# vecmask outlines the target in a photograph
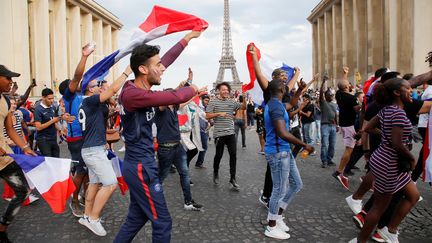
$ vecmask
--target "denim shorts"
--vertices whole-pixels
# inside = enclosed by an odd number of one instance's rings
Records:
[[[89,184],[97,184],[101,183],[104,186],[112,185],[117,184],[117,180],[116,175],[113,168],[112,163],[107,157],[107,151],[103,145],[102,146],[98,146],[86,148],[82,148],[82,156],[86,165],[87,165],[89,176]]]

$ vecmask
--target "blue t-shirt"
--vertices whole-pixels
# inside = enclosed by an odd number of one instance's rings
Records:
[[[43,124],[53,119],[53,118],[58,116],[53,106],[47,107],[40,102],[35,108],[34,115],[34,121]],[[57,130],[55,126],[55,122],[48,127],[42,130],[38,131],[37,132],[37,140],[43,139],[50,140],[56,140],[57,138]]]
[[[179,107],[174,106],[173,111],[168,106],[161,112],[157,106],[155,109],[156,113],[155,114],[155,123],[157,127],[157,139],[159,144],[170,142],[179,142],[181,138],[180,139],[180,134],[178,118],[177,112]]]
[[[89,97],[84,98],[81,107],[79,111],[79,121],[81,124],[83,135],[84,144],[83,142],[83,148],[86,148],[104,145],[106,144],[106,123],[108,116],[109,109],[106,103],[100,103],[100,95],[96,94]]]
[[[283,120],[286,125],[286,130],[289,131],[289,126],[290,122],[288,114],[282,102],[277,99],[272,97],[267,103],[264,112],[264,121],[266,133],[266,141],[264,151],[267,154],[272,154],[277,153],[283,151],[290,151],[290,144],[284,140],[277,137],[275,129],[273,125],[273,121],[278,120]]]
[[[23,108],[18,108],[19,112],[20,110],[23,115],[23,118],[24,122],[29,123],[27,122],[31,122],[30,110],[29,112],[27,109]]]
[[[83,100],[83,96],[77,93],[71,93],[71,92],[68,87],[67,87],[63,96],[65,107],[65,111],[71,115],[72,116],[76,116],[74,117],[78,118],[78,113],[81,106]],[[67,136],[76,138],[77,137],[82,137],[82,130],[81,125],[78,119],[75,119],[72,123],[68,124],[68,132]]]

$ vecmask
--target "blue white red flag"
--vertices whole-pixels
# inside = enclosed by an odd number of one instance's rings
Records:
[[[14,159],[24,172],[30,187],[38,190],[41,195],[49,205],[54,213],[62,213],[65,209],[67,200],[75,190],[75,187],[70,174],[70,170],[71,160],[69,159],[56,158],[39,156],[32,156],[21,154],[8,154]]]
[[[253,67],[252,54],[248,50],[251,45],[255,46],[257,55],[263,75],[265,76],[268,81],[272,80],[272,73],[274,69],[280,68],[284,70],[287,74],[289,81],[293,77],[294,73],[294,68],[291,67],[280,61],[274,59],[270,56],[263,53],[256,47],[254,43],[250,43],[247,47],[246,52],[247,64],[250,78],[250,82],[242,86],[242,92],[248,92],[253,101],[257,104],[262,104],[263,100],[263,93],[256,78],[256,75]]]
[[[117,178],[118,184],[120,190],[122,195],[125,195],[125,193],[128,189],[128,187],[122,175],[121,169],[122,169],[123,162],[112,150],[108,150],[108,159],[111,160],[113,168]]]
[[[133,35],[130,43],[124,47],[114,52],[97,63],[85,73],[82,82],[82,92],[84,92],[89,82],[100,76],[106,72],[117,62],[122,58],[131,53],[133,49],[137,46],[155,39],[169,34],[187,30],[203,31],[208,27],[208,23],[204,20],[193,15],[188,14],[162,7],[155,5],[152,10],[152,11],[145,21],[140,25],[138,30]]]

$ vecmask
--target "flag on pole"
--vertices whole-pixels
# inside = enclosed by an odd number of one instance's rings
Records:
[[[65,209],[67,200],[75,190],[75,187],[70,174],[70,170],[71,160],[69,159],[56,158],[40,156],[32,156],[21,154],[9,154],[9,156],[13,158],[23,171],[31,188],[36,188],[51,208],[54,213],[62,213]]]
[[[112,150],[108,150],[108,154],[107,156],[109,160],[111,160],[113,168],[117,178],[118,184],[120,190],[122,195],[125,195],[125,193],[128,189],[128,187],[122,175],[122,173],[121,171],[123,162]]]
[[[122,58],[131,53],[133,49],[137,46],[155,39],[169,34],[187,30],[203,31],[208,27],[208,23],[204,20],[195,16],[159,6],[155,5],[152,10],[152,11],[145,21],[140,25],[138,30],[133,35],[130,43],[124,47],[114,52],[97,63],[85,73],[82,82],[82,92],[84,92],[89,82],[100,76],[106,72],[117,62]]]
[[[280,68],[284,70],[287,74],[289,81],[293,77],[294,73],[294,69],[291,67],[280,61],[276,60],[269,56],[263,53],[256,47],[254,43],[250,43],[247,47],[246,53],[247,63],[250,79],[250,83],[242,85],[242,92],[248,92],[253,101],[257,104],[262,104],[263,100],[263,93],[256,78],[256,75],[253,67],[252,54],[248,51],[251,45],[255,46],[258,59],[260,64],[261,70],[266,79],[270,81],[273,77],[271,75],[274,69]]]

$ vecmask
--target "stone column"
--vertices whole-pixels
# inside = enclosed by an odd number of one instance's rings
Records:
[[[384,56],[384,41],[385,37],[384,26],[384,0],[368,0],[367,3],[368,34],[368,73],[374,73],[377,69],[382,67],[385,65]]]
[[[318,72],[318,34],[318,26],[317,22],[314,22],[312,25],[312,32],[313,48],[312,52],[313,62],[313,75]]]
[[[397,51],[397,70],[402,74],[409,73],[413,72],[413,67],[412,63],[414,50],[417,47],[413,45],[413,30],[415,26],[413,21],[414,1],[412,0],[399,0],[398,9],[398,22],[399,30],[397,36]],[[418,38],[424,38],[423,36]],[[431,10],[429,7],[429,11]]]
[[[355,47],[357,51],[356,52],[356,56],[357,70],[360,74],[362,78],[362,82],[368,79],[369,76],[367,70],[367,59],[368,57],[367,52],[368,48],[367,29],[367,2],[363,0],[354,0],[354,25],[356,45]]]
[[[73,5],[68,7],[67,11],[68,17],[68,22],[67,26],[68,28],[69,54],[69,75],[71,78],[74,74],[76,67],[79,62],[82,53],[81,40],[81,31],[80,10],[78,6]]]
[[[413,58],[412,60],[413,64],[413,68],[412,72],[415,74],[420,74],[430,70],[428,63],[424,62],[426,56],[428,52],[432,51],[432,47],[430,43],[432,39],[432,15],[430,14],[431,2],[428,0],[416,0],[414,2],[413,21],[414,19],[413,27],[414,31],[413,36]]]
[[[347,66],[350,68],[349,79],[352,82],[356,69],[357,71],[356,56],[355,41],[353,15],[353,0],[342,0],[342,39],[343,61],[343,66]]]
[[[93,19],[93,41],[97,42],[96,43],[96,48],[93,54],[94,59],[94,63],[96,63],[101,60],[104,56],[103,55],[103,27],[102,20],[94,18]]]
[[[318,20],[318,72],[322,75],[325,69],[325,34],[324,17],[319,17]]]
[[[342,14],[341,5],[339,4],[334,4],[332,7],[332,14],[333,22],[332,20],[333,28],[333,77],[330,78],[334,80],[334,81],[338,80],[340,78],[342,71],[342,65],[343,67],[342,60],[343,57],[342,52]],[[334,82],[335,86],[337,82]]]
[[[81,45],[82,47],[87,44],[93,41],[93,28],[92,15],[88,13],[82,13],[81,16]],[[94,64],[93,62],[93,58],[91,55],[87,60],[86,66],[86,70],[88,70]]]
[[[111,26],[109,25],[103,25],[103,50],[104,56],[107,56],[111,54],[112,52],[112,43]],[[112,70],[110,70],[108,74],[105,78],[109,83],[112,83],[113,79]]]
[[[67,37],[66,20],[67,16],[66,11],[66,0],[57,0],[49,2],[52,4],[51,20],[50,24],[52,40],[51,41],[52,65],[52,74],[54,80],[58,80],[58,84],[67,78],[73,78],[73,74],[69,76],[68,69],[68,48]]]
[[[333,28],[332,19],[333,19],[331,10],[324,13],[325,25],[325,44],[326,42],[325,49],[325,59],[326,57],[325,66],[325,72],[328,72],[329,77],[333,77],[334,76],[333,71],[333,57],[334,59],[333,52]]]
[[[112,41],[111,39],[112,46],[112,50],[113,52],[119,49],[118,44],[118,38],[119,30],[115,29],[112,29],[111,35]],[[120,65],[116,64],[112,67],[112,71],[113,79],[115,79],[120,75],[119,73],[118,66]],[[129,60],[127,60],[127,64],[129,64]]]
[[[0,38],[0,64],[5,65],[11,70],[19,73],[22,75],[12,80],[18,83],[18,93],[24,93],[30,83],[31,79],[30,66],[29,46],[28,12],[27,1],[19,0],[21,1],[13,0],[4,0],[0,2],[0,17],[1,15],[0,28],[5,36],[7,32],[7,38]]]
[[[41,92],[44,87],[52,88],[51,66],[50,59],[49,23],[49,5],[48,0],[40,0],[36,1],[30,1],[28,6],[29,6],[30,43],[31,63],[31,76],[37,79],[38,86],[33,89],[34,95],[41,96]]]

